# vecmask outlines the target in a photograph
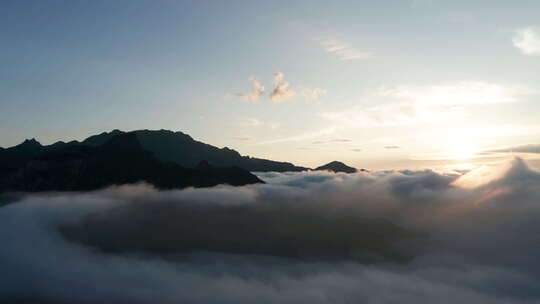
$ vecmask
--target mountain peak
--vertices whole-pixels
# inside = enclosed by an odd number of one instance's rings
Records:
[[[20,159],[25,152],[24,160],[28,158],[47,151],[59,150],[67,146],[73,146],[77,145],[95,147],[103,146],[102,150],[112,146],[114,151],[122,150],[129,154],[128,150],[138,151],[141,146],[144,151],[152,153],[159,160],[165,162],[171,162],[187,168],[196,168],[201,161],[205,160],[215,168],[226,167],[238,167],[248,171],[261,172],[276,171],[280,172],[293,171],[305,171],[309,168],[297,166],[291,163],[251,157],[243,156],[237,151],[228,147],[220,148],[196,140],[186,133],[162,129],[158,130],[151,130],[145,129],[126,132],[118,129],[90,136],[82,141],[59,142],[46,146],[42,146],[34,139],[25,141],[9,154]],[[9,162],[6,152],[10,148],[1,150],[4,156],[2,162]],[[121,135],[131,135],[126,137]],[[121,137],[113,140],[117,136]]]
[[[135,134],[131,133],[125,133],[117,133],[120,135],[115,136],[110,139],[104,144],[100,148],[106,151],[109,150],[117,152],[128,153],[132,153],[141,150],[142,152],[142,147]]]
[[[316,168],[315,170],[325,170],[335,172],[353,173],[357,172],[357,169],[349,166],[341,162],[337,161],[332,161],[332,162]]]
[[[115,136],[118,135],[126,133],[122,131],[117,129],[115,129],[110,132],[103,132],[97,135],[94,135],[89,137],[82,141],[82,144],[92,146],[97,146],[102,145],[104,144]]]
[[[22,143],[18,145],[19,147],[32,148],[38,148],[43,146],[34,138],[30,138],[32,139],[25,139]]]

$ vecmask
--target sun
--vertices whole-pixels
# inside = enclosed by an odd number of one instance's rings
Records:
[[[457,160],[468,160],[474,158],[477,150],[472,145],[468,145],[460,144],[449,149],[448,156],[450,159]]]

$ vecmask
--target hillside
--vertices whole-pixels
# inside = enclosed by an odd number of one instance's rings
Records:
[[[236,166],[252,172],[255,171],[263,172],[272,171],[282,172],[289,171],[301,171],[308,170],[308,168],[293,165],[292,163],[275,161],[245,156],[234,150],[226,147],[220,148],[195,140],[190,136],[181,132],[176,132],[165,130],[139,130],[130,132],[136,135],[144,149],[152,152],[159,159],[163,161],[170,161],[189,168],[196,167],[198,163],[204,160],[217,167]],[[98,135],[91,136],[83,141],[82,144],[95,146],[103,143],[112,137],[119,134],[126,133],[118,130],[114,130],[110,132],[105,132]]]
[[[238,167],[229,167],[217,168],[207,164],[194,168],[187,168],[171,162],[165,162],[154,157],[153,153],[144,149],[135,133],[120,133],[111,137],[100,145],[93,146],[79,143],[59,144],[44,147],[34,140],[26,141],[18,146],[0,151],[0,192],[17,191],[73,191],[92,190],[114,185],[133,183],[145,181],[161,189],[192,187],[206,187],[221,184],[228,184],[236,186],[263,182],[254,175]]]

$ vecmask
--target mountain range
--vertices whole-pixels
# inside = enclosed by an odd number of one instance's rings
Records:
[[[17,191],[78,191],[99,189],[107,186],[134,183],[143,181],[151,184],[160,189],[182,188],[191,186],[196,187],[206,187],[221,184],[228,184],[236,186],[262,182],[259,178],[247,171],[238,167],[215,167],[204,161],[193,168],[184,167],[172,162],[162,161],[155,157],[153,153],[143,148],[135,133],[119,133],[107,139],[101,144],[96,143],[92,145],[74,142],[66,143],[58,143],[48,146],[43,146],[33,139],[28,140],[17,146],[0,151],[0,192]]]
[[[125,132],[118,130],[114,130],[89,137],[80,143],[84,145],[97,146],[102,144],[114,136],[121,134],[130,133],[135,134],[143,148],[153,153],[160,161],[173,162],[185,167],[196,167],[200,161],[205,160],[214,166],[219,167],[236,166],[252,172],[261,172],[274,171],[278,172],[293,171],[303,171],[309,169],[286,162],[281,162],[246,156],[242,156],[239,152],[226,147],[220,148],[195,140],[190,136],[181,132],[175,132],[167,130],[140,130],[129,132]],[[57,143],[51,146],[62,144]],[[69,144],[74,144],[74,142],[70,142]]]
[[[0,148],[0,191],[92,190],[114,184],[134,183],[140,181],[146,181],[159,188],[181,188],[190,186],[201,187],[220,184],[241,185],[263,182],[248,171],[257,171],[261,172],[274,171],[279,172],[312,170],[286,162],[281,162],[245,156],[230,148],[220,148],[195,140],[187,134],[165,130],[140,130],[128,132],[114,130],[89,137],[82,141],[59,142],[49,145],[41,145],[36,139],[28,139],[18,145],[8,148]],[[351,173],[356,172],[355,168],[349,167],[340,162],[333,162],[315,169]]]

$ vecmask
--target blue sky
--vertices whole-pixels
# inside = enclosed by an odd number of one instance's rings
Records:
[[[463,161],[484,150],[539,142],[540,118],[540,3],[536,1],[449,1],[429,0],[399,1],[193,1],[4,1],[0,5],[0,146],[11,146],[33,136],[45,144],[60,140],[81,139],[89,135],[113,129],[167,129],[183,131],[202,141],[222,147],[227,146],[249,155],[289,161],[310,166],[337,159],[362,167],[412,167],[447,159]],[[253,87],[254,79],[259,85],[260,97]]]

